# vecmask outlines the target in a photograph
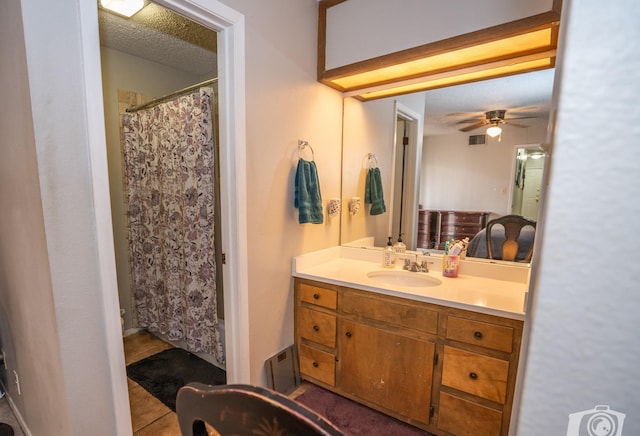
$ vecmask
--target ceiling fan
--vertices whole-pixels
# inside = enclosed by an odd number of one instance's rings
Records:
[[[528,126],[512,122],[511,120],[534,118],[533,116],[527,116],[511,118],[505,118],[507,110],[502,109],[498,110],[492,110],[484,113],[484,119],[472,118],[460,121],[456,124],[464,124],[473,123],[458,130],[466,132],[480,128],[488,125],[487,134],[492,137],[498,136],[501,133],[502,129],[499,125],[506,124],[511,126],[523,128]]]

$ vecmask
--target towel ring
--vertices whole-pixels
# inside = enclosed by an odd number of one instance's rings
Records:
[[[378,164],[377,159],[374,153],[368,153],[367,156],[367,164],[368,168],[374,168],[378,167]]]
[[[301,157],[301,153],[305,148],[309,148],[311,152],[312,156],[312,161],[314,161],[315,157],[313,148],[309,145],[308,141],[300,140],[298,140],[298,156],[299,160]]]

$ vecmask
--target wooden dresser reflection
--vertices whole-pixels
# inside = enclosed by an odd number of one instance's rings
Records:
[[[442,250],[446,241],[453,239],[462,239],[466,237],[471,238],[486,226],[490,212],[470,211],[435,210],[419,209],[417,248],[430,248]]]

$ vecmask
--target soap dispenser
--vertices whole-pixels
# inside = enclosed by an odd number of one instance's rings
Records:
[[[395,268],[395,263],[396,253],[394,249],[391,236],[390,238],[389,236],[387,246],[383,250],[383,267],[390,268]]]
[[[400,233],[397,241],[393,246],[394,249],[397,254],[404,253],[406,252],[406,243],[405,245],[402,239],[402,234],[404,233]]]

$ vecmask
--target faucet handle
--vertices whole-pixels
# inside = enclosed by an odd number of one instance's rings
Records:
[[[430,256],[427,254],[424,255],[421,255],[416,257],[416,262],[417,264],[419,260],[420,267],[420,271],[423,272],[429,272],[428,265],[428,260]]]

